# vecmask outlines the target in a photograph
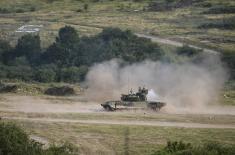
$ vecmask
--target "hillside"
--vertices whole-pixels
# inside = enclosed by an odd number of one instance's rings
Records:
[[[101,32],[102,28],[107,27],[118,27],[122,29],[129,29],[135,32],[146,34],[149,34],[180,41],[184,43],[189,43],[215,49],[219,51],[232,51],[235,47],[234,17],[235,13],[235,1],[231,0],[227,1],[217,0],[198,0],[200,1],[191,0],[187,1],[183,0],[177,0],[166,3],[166,0],[157,1],[156,4],[150,2],[150,0],[125,0],[119,1],[111,0],[88,0],[90,1],[79,0],[1,0],[0,5],[0,16],[1,38],[6,38],[14,43],[23,33],[19,32],[15,32],[18,28],[24,25],[41,25],[39,33],[42,39],[43,48],[47,46],[53,42],[59,28],[68,25],[75,27],[81,35],[92,35]]]

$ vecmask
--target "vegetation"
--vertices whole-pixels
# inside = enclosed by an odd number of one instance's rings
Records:
[[[205,14],[228,14],[235,13],[235,6],[229,6],[217,5],[219,6],[214,6],[212,7],[208,10],[203,13]]]
[[[179,55],[187,56],[191,57],[189,56],[194,56],[200,53],[201,52],[203,51],[198,49],[197,49],[189,47],[190,46],[185,45],[181,47],[179,47],[176,51],[176,53]]]
[[[0,38],[8,40],[13,44],[16,43],[18,38],[22,36],[22,33],[15,32],[18,26],[30,24],[34,25],[39,23],[43,25],[43,28],[38,32],[40,36],[42,47],[48,47],[54,40],[60,27],[66,25],[70,25],[79,30],[80,36],[97,34],[101,32],[104,27],[117,27],[123,29],[129,29],[134,32],[148,34],[157,35],[161,37],[169,37],[178,40],[188,43],[199,45],[202,47],[209,47],[220,51],[231,50],[235,48],[234,39],[235,33],[230,29],[209,30],[199,29],[198,26],[203,24],[207,21],[216,20],[221,21],[224,19],[234,16],[234,13],[224,13],[227,12],[233,12],[231,11],[225,11],[222,9],[232,10],[233,6],[235,6],[235,1],[231,0],[222,1],[218,0],[139,0],[56,0],[0,0],[0,8],[9,10],[9,12],[1,18],[0,27]],[[163,4],[176,5],[173,9],[169,9],[165,11],[149,11],[148,6],[156,1]],[[17,9],[21,9],[27,11],[30,7],[35,8],[35,11],[26,13],[12,13]],[[205,13],[205,12],[213,8],[222,8],[220,13],[215,14]],[[88,4],[88,10],[84,10],[85,4]],[[51,11],[55,12],[52,17]]]
[[[229,30],[234,30],[235,28],[235,17],[230,17],[232,18],[227,18],[220,20],[215,20],[211,22],[205,23],[199,26],[199,28],[208,28],[206,29],[211,28],[215,28]]]
[[[61,28],[55,42],[43,51],[40,45],[40,37],[37,35],[28,34],[21,37],[18,41],[17,45],[13,48],[7,42],[3,41],[0,42],[0,56],[2,65],[0,66],[2,69],[0,73],[1,78],[16,79],[27,81],[52,82],[57,81],[70,82],[74,83],[84,80],[84,79],[89,67],[95,63],[116,58],[122,59],[130,63],[143,61],[144,59],[158,60],[162,58],[164,54],[163,50],[156,44],[147,39],[138,37],[128,30],[124,31],[117,28],[106,28],[98,35],[90,37],[82,37],[80,38],[77,32],[73,27],[67,26]]]
[[[230,155],[235,153],[235,147],[227,146],[223,146],[220,144],[213,142],[205,144],[201,146],[194,146],[190,143],[185,143],[181,141],[177,142],[177,141],[174,142],[168,141],[167,145],[165,148],[160,151],[154,153],[151,155],[176,155],[174,154],[181,155],[213,155]]]
[[[224,51],[222,58],[223,61],[226,62],[227,65],[229,69],[230,77],[231,79],[235,79],[235,52],[229,51],[225,52]]]
[[[62,139],[70,142],[74,144],[79,146],[79,151],[83,154],[93,155],[94,154],[125,154],[125,152],[130,154],[141,155],[145,154],[150,155],[157,151],[162,149],[168,140],[175,141],[179,141],[181,140],[187,143],[191,142],[190,143],[194,146],[199,146],[205,143],[209,143],[213,141],[217,143],[229,146],[235,145],[234,140],[235,133],[233,129],[212,129],[192,128],[170,127],[145,126],[125,125],[113,125],[97,124],[75,123],[66,123],[60,122],[56,123],[39,121],[40,122],[26,121],[17,121],[18,123],[23,124],[27,131],[33,132],[35,134],[39,136],[44,137],[51,141],[58,142]],[[112,114],[105,114],[106,119],[115,120],[111,117],[116,115]],[[87,113],[87,120],[89,120],[90,115]],[[79,115],[78,117],[74,117],[74,120],[79,119]],[[121,114],[117,115],[116,117],[121,116]],[[130,115],[128,113],[127,120]],[[188,117],[183,117],[185,120]],[[223,124],[221,121],[221,125]]]
[[[169,11],[174,9],[188,7],[196,4],[203,1],[204,0],[165,0],[163,1],[153,1],[149,3],[148,8],[149,11]]]
[[[40,143],[36,141],[30,139],[28,135],[24,132],[22,128],[19,127],[14,124],[8,123],[0,123],[0,154],[7,155],[74,155],[78,153],[78,149],[72,145],[67,143],[64,144],[60,146],[53,145],[51,146],[47,149],[43,149],[43,144]]]
[[[130,63],[140,62],[146,59],[155,60],[164,60],[165,62],[167,56],[162,48],[157,44],[152,42],[148,39],[138,37],[128,30],[123,31],[123,30],[116,28],[106,28],[100,33],[94,36],[86,37],[88,36],[80,37],[77,31],[73,27],[65,26],[60,29],[55,42],[46,49],[42,49],[40,37],[37,35],[28,34],[21,37],[15,47],[11,47],[9,43],[5,41],[0,41],[0,79],[16,79],[26,81],[51,82],[63,82],[76,83],[84,80],[89,67],[94,64],[115,58],[123,59],[125,62]],[[176,49],[176,53],[180,56],[184,56],[196,58],[202,51],[185,45]],[[234,79],[234,63],[233,52],[223,54],[223,59],[228,65],[231,71],[231,78]]]

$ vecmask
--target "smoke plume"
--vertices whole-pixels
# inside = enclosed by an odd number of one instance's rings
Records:
[[[148,88],[150,90],[148,98],[150,100],[159,100],[167,103],[166,110],[169,111],[174,111],[180,109],[186,109],[190,111],[201,110],[210,105],[217,103],[220,91],[222,88],[227,76],[219,57],[217,54],[207,54],[203,56],[203,60],[198,63],[187,62],[178,64],[174,63],[154,62],[149,60],[139,63],[128,65],[123,65],[123,61],[116,59],[94,65],[90,70],[86,78],[86,83],[88,87],[87,94],[88,98],[94,101],[117,100],[119,99],[121,93],[128,93],[128,89],[133,88],[134,91],[137,91],[139,86]]]

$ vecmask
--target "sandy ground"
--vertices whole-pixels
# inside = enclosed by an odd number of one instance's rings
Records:
[[[18,120],[29,121],[38,122],[42,122],[61,123],[76,123],[91,124],[95,124],[122,125],[127,125],[146,126],[152,126],[171,127],[175,127],[194,128],[207,128],[226,129],[235,129],[235,125],[230,125],[212,124],[206,124],[194,123],[176,122],[157,121],[132,121],[134,120],[129,121],[125,121],[107,120],[81,120],[75,119],[77,120],[65,119],[61,119],[43,118],[33,118],[15,117],[3,117],[3,119]]]
[[[87,102],[81,101],[83,99],[76,97],[71,97],[63,98],[40,96],[42,97],[34,96],[18,96],[6,95],[5,97],[4,95],[2,101],[0,101],[0,110],[3,111],[21,112],[30,113],[82,113],[88,113],[92,112],[103,111],[99,103],[91,102],[90,101],[88,105]]]
[[[4,112],[8,112],[39,113],[54,113],[58,114],[65,113],[108,113],[110,114],[110,112],[105,112],[102,108],[99,103],[91,102],[86,102],[83,98],[74,96],[72,97],[58,97],[36,96],[28,96],[10,95],[1,95],[0,106],[0,111]],[[22,120],[26,121],[53,122],[64,122],[75,123],[98,124],[122,125],[132,125],[155,126],[177,127],[194,128],[235,128],[235,124],[204,124],[188,122],[180,122],[158,121],[151,120],[149,121],[141,121],[135,120],[137,121],[129,120],[122,121],[116,120],[101,120],[103,119],[95,120],[94,119],[90,120],[71,119],[55,118],[39,118],[17,117],[11,117],[5,116],[7,117],[2,117],[3,119]],[[227,109],[230,109],[230,114],[235,115],[234,107],[227,107]],[[166,109],[161,110],[161,113],[167,113]],[[114,114],[122,115],[122,111]],[[216,112],[220,110],[218,108]],[[183,109],[181,112],[185,112]],[[224,113],[227,114],[229,113]]]

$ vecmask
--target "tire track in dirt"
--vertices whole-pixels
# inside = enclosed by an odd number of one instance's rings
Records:
[[[214,124],[208,124],[194,123],[176,122],[158,121],[126,121],[108,120],[81,120],[75,119],[77,120],[67,119],[62,119],[44,118],[35,118],[17,117],[2,117],[3,120],[18,120],[35,122],[39,122],[56,123],[73,123],[90,124],[94,124],[113,125],[124,125],[143,126],[150,126],[169,127],[173,127],[192,128],[206,128],[225,129],[235,129],[235,125]]]

